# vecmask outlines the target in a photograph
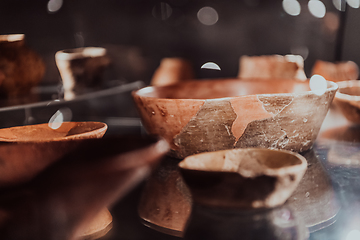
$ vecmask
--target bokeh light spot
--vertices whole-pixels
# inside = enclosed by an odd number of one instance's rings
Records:
[[[297,16],[299,15],[301,11],[301,7],[299,2],[296,0],[283,0],[282,5],[283,8],[286,13],[292,16]]]
[[[164,2],[160,2],[153,7],[152,11],[152,15],[156,18],[162,20],[166,20],[171,16],[173,11],[171,6],[168,4]]]
[[[202,24],[207,25],[214,25],[218,20],[219,19],[217,11],[214,8],[210,7],[204,7],[200,9],[197,14],[198,19]]]
[[[324,3],[319,0],[310,0],[308,3],[308,7],[311,14],[315,17],[319,18],[323,18],[325,16],[326,12],[326,8],[324,4]]]
[[[216,63],[212,62],[208,62],[204,64],[201,66],[201,69],[208,69],[217,70],[221,70],[221,69]]]
[[[347,0],[348,5],[353,8],[359,8],[360,6],[360,0]]]
[[[346,239],[347,240],[360,240],[360,231],[355,229],[356,230],[352,230],[347,234]]]
[[[61,108],[51,117],[49,121],[48,126],[53,129],[57,129],[60,128],[64,121],[65,122],[70,121],[72,118],[72,111],[68,108]]]
[[[63,0],[50,0],[47,5],[47,8],[50,13],[54,13],[60,10],[63,4]]]
[[[319,96],[323,95],[326,91],[327,87],[327,82],[325,78],[323,76],[319,75],[316,74],[311,77],[309,83],[310,88],[313,93]]]

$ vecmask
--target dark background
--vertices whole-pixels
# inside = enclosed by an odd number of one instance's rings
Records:
[[[358,39],[360,22],[359,10],[347,6],[346,15],[345,34],[338,39],[338,28],[341,12],[335,8],[331,0],[324,0],[327,12],[324,18],[319,19],[310,14],[307,6],[308,1],[300,0],[301,12],[298,16],[290,16],[282,9],[282,0],[229,0],[225,1],[203,0],[194,1],[186,0],[165,0],[161,1],[143,0],[64,0],[61,8],[55,12],[50,12],[47,7],[48,0],[0,0],[0,34],[25,33],[27,44],[41,55],[46,62],[47,68],[44,84],[59,83],[59,76],[54,59],[55,52],[62,49],[86,46],[101,46],[107,48],[114,61],[113,66],[106,77],[129,81],[142,80],[147,84],[162,57],[185,57],[192,61],[198,78],[217,77],[236,77],[238,70],[238,64],[240,55],[291,54],[300,54],[304,56],[306,73],[310,78],[312,65],[318,59],[335,62],[336,45],[342,39],[341,60],[352,60],[359,64],[360,60]],[[219,18],[218,22],[212,26],[203,25],[197,18],[197,12],[204,6],[210,6],[217,11]],[[217,63],[221,68],[221,72],[200,70],[201,65],[209,61]],[[164,11],[165,2],[171,9],[172,13],[167,19]]]

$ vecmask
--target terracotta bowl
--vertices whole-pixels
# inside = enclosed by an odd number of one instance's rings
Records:
[[[194,202],[202,205],[216,207],[245,208],[251,209],[258,208],[269,208],[281,205],[288,199],[295,189],[302,178],[307,168],[307,162],[305,158],[297,153],[281,150],[276,150],[253,148],[246,149],[236,149],[197,154],[186,158],[179,163],[180,170],[185,182],[189,187]]]
[[[311,148],[314,142],[334,96],[337,90],[337,85],[332,82],[327,82],[327,88],[324,94],[318,96],[310,90],[308,81],[285,80],[257,80],[221,79],[215,80],[189,81],[169,86],[155,87],[147,87],[132,93],[143,123],[148,133],[162,136],[170,143],[173,157],[181,158],[198,153],[237,148],[258,147],[265,148],[284,149],[299,152],[305,151]]]
[[[346,81],[338,82],[339,90],[336,94],[335,96],[334,103],[340,110],[347,119],[352,122],[358,124],[360,124],[360,81],[358,80],[349,80],[351,81]]]
[[[65,122],[57,129],[50,128],[48,124],[31,125],[7,128],[0,129],[0,152],[1,158],[0,163],[0,187],[18,184],[29,180],[52,163],[59,159],[69,152],[76,148],[79,143],[77,140],[83,139],[100,138],[105,134],[107,127],[106,123],[94,122]]]

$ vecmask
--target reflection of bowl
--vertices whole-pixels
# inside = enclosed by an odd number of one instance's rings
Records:
[[[236,148],[257,147],[282,149],[296,151],[304,151],[310,149],[316,137],[337,89],[337,84],[328,81],[326,93],[319,96],[310,91],[308,81],[282,80],[250,80],[228,79],[227,80],[197,81],[189,81],[174,85],[161,87],[147,87],[132,93],[146,130],[151,134],[163,136],[170,144],[174,156],[181,158],[197,153]]]
[[[226,150],[199,154],[188,157],[178,164],[185,182],[189,187],[194,202],[203,205],[219,207],[257,208],[274,207],[283,204],[293,192],[302,178],[307,168],[307,162],[305,158],[297,153],[288,151],[250,148],[251,149],[240,149]]]
[[[349,80],[351,81],[346,81],[338,82],[339,90],[336,94],[335,97],[334,102],[338,107],[346,118],[350,121],[354,123],[360,124],[360,81],[358,80]]]
[[[0,153],[1,157],[0,172],[0,187],[20,183],[30,179],[49,165],[74,149],[79,143],[79,139],[101,138],[105,134],[107,127],[106,123],[94,122],[65,122],[57,129],[52,129],[46,124],[31,125],[0,129]]]

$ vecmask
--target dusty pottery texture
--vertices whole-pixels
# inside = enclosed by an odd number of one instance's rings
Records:
[[[349,80],[351,81],[346,81],[338,82],[339,90],[336,94],[335,96],[334,103],[340,110],[347,119],[352,122],[358,124],[360,124],[360,81],[358,80]]]
[[[308,81],[284,80],[270,80],[250,79],[246,80],[232,79],[220,79],[214,80],[190,81],[168,86],[158,87],[147,87],[132,93],[143,123],[149,134],[159,135],[165,138],[170,144],[173,157],[182,158],[197,153],[237,148],[257,147],[289,150],[297,152],[305,151],[311,148],[316,138],[331,103],[337,90],[337,85],[332,82],[327,82],[327,88],[324,94],[320,96],[310,91]]]
[[[99,122],[64,122],[60,128],[56,129],[52,129],[46,124],[32,125],[8,128],[0,129],[0,187],[13,185],[28,181],[51,164],[76,148],[79,142],[75,140],[97,138],[101,138],[105,133],[107,129],[107,125]]]
[[[64,90],[64,99],[69,100],[74,99],[76,95],[80,95],[95,89],[100,89],[103,82],[103,72],[110,63],[110,58],[106,54],[106,49],[98,47],[87,47],[83,48],[77,48],[58,51],[55,55],[56,64],[59,70],[62,79]]]
[[[236,149],[197,154],[186,158],[179,164],[180,170],[185,182],[189,187],[194,202],[201,205],[217,207],[244,208],[269,208],[281,205],[288,199],[295,189],[305,173],[307,166],[307,162],[305,158],[299,154],[288,151],[252,148],[248,149]]]
[[[0,35],[0,96],[9,98],[22,97],[30,93],[32,87],[37,86],[41,81],[45,72],[45,64],[39,55],[25,44],[25,34],[11,34],[9,35]]]

